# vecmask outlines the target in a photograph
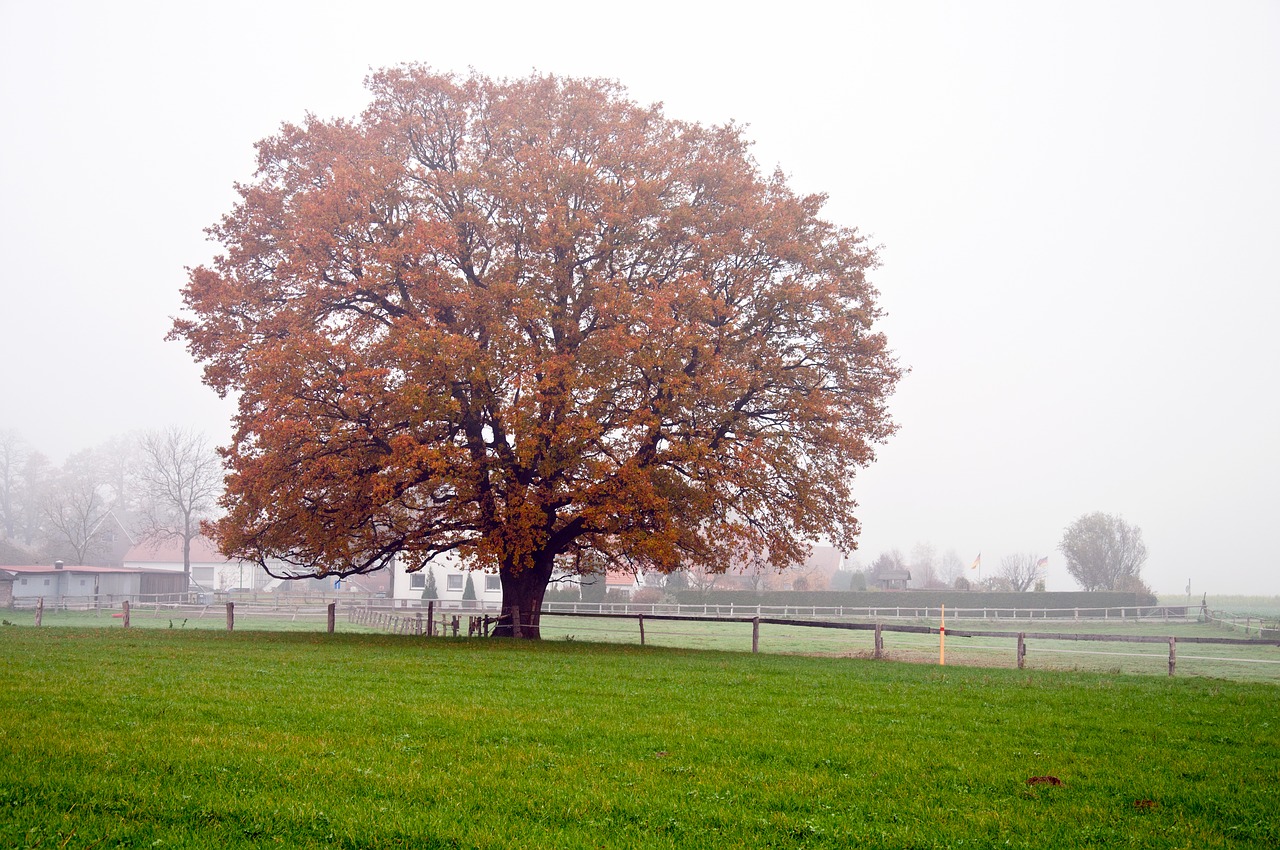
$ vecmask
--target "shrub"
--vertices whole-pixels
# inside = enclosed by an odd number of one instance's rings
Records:
[[[644,587],[634,592],[631,597],[631,601],[640,604],[654,604],[662,601],[665,595],[661,589],[648,587]]]

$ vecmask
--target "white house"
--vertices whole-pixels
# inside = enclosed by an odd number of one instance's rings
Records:
[[[424,593],[427,586],[429,573],[435,576],[436,599],[462,605],[468,577],[471,579],[476,608],[495,609],[501,606],[502,594],[499,576],[495,573],[464,569],[455,555],[443,555],[434,559],[420,571],[408,572],[398,557],[393,566],[391,596],[399,606],[425,604]]]

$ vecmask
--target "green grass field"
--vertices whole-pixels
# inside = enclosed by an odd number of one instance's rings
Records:
[[[537,644],[341,634],[7,627],[0,631],[0,846],[11,847],[995,847],[1280,847],[1280,723],[1275,685],[1205,679],[889,664],[859,659],[690,651],[557,640]],[[1049,774],[1063,783],[1028,785],[1026,779]]]

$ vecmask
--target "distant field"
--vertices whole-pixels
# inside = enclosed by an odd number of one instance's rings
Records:
[[[1190,600],[1184,595],[1160,595],[1157,602],[1162,605],[1184,605],[1188,604],[1199,605],[1203,599],[1208,608],[1217,611],[1225,611],[1242,615],[1249,614],[1267,617],[1280,617],[1280,596],[1209,595],[1205,596],[1192,596]]]
[[[789,847],[1254,848],[1280,846],[1275,789],[1280,773],[1280,734],[1274,685],[1209,680],[888,664],[856,659],[708,652],[556,642],[449,641],[378,635],[7,627],[0,634],[0,847],[27,847]],[[1062,785],[1026,783],[1050,775]]]

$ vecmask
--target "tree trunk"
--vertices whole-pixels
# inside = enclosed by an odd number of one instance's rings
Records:
[[[554,556],[540,552],[536,557],[534,566],[519,572],[514,571],[504,564],[499,572],[502,591],[502,609],[501,618],[493,634],[496,637],[514,637],[513,616],[515,610],[519,612],[520,627],[519,636],[525,639],[540,639],[539,620],[544,595],[552,574]]]

